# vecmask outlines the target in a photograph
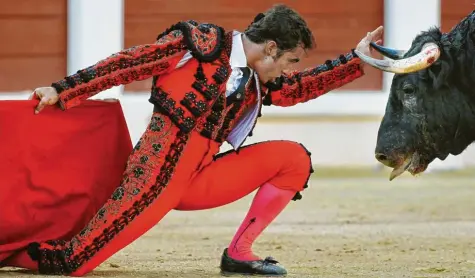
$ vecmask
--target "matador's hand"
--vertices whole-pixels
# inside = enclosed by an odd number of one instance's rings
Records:
[[[55,88],[51,87],[41,87],[36,89],[35,89],[31,95],[30,95],[29,99],[37,98],[41,101],[39,103],[35,108],[35,114],[37,114],[47,105],[53,105],[57,103],[59,99],[58,93],[57,92]]]
[[[370,46],[370,42],[374,42],[379,45],[382,44],[383,32],[383,26],[379,26],[378,28],[371,32],[368,32],[366,36],[360,41],[356,47],[356,51],[357,50],[366,55],[371,57],[372,51],[374,51]]]

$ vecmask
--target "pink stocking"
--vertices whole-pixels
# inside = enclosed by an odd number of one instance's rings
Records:
[[[259,189],[246,216],[234,237],[228,248],[228,256],[236,260],[245,261],[261,260],[260,258],[254,255],[251,249],[255,240],[270,223],[276,218],[292,199],[296,193],[295,191],[281,189],[276,187],[269,183],[266,183]]]

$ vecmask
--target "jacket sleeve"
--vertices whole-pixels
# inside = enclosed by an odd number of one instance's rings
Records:
[[[110,88],[114,86],[124,85],[136,81],[144,80],[154,76],[161,75],[173,70],[183,56],[186,52],[186,45],[183,40],[183,36],[182,32],[177,30],[169,33],[154,44],[149,44],[136,46],[123,50],[108,57],[87,68],[80,70],[76,73],[54,83],[51,86],[55,88],[59,95],[59,105],[63,110],[68,109],[80,104],[81,101]]]
[[[290,106],[309,101],[340,87],[364,75],[362,67],[362,62],[353,51],[344,55],[340,55],[336,60],[328,60],[323,64],[316,67],[307,69],[303,71],[296,71],[290,74],[283,75],[274,83],[267,83],[265,86],[269,89],[263,101],[263,105]]]

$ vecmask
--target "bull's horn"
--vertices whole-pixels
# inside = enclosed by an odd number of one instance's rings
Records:
[[[363,61],[368,64],[374,67],[383,71],[395,73],[409,73],[419,71],[428,67],[434,63],[440,56],[440,50],[436,43],[426,43],[422,48],[421,52],[413,56],[406,58],[398,60],[380,60],[367,56],[356,49],[355,52],[359,57]]]
[[[396,60],[402,59],[404,55],[407,51],[403,50],[398,50],[390,48],[385,47],[377,44],[375,42],[371,42],[370,45],[372,47],[376,50],[381,54],[389,58]]]

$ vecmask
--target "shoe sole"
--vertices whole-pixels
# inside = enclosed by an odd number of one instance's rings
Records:
[[[221,271],[221,275],[226,277],[241,276],[253,276],[270,277],[286,277],[286,274],[264,274],[246,273],[239,273],[233,272]]]

